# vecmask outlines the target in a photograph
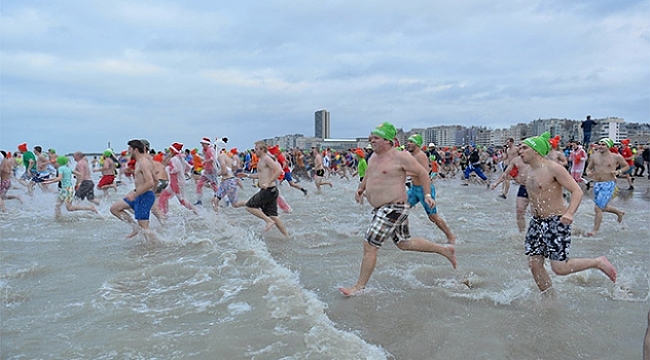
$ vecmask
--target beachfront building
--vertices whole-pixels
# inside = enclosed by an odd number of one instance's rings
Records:
[[[600,128],[594,129],[593,134],[598,136],[591,136],[597,139],[605,137],[611,138],[615,143],[619,143],[623,139],[627,138],[628,135],[624,125],[624,119],[615,117],[610,117],[602,119],[597,119],[596,121]]]
[[[315,112],[315,133],[314,137],[316,138],[325,139],[330,137],[330,115],[329,111],[323,109]]]

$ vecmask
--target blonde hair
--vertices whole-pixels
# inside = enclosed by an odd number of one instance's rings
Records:
[[[265,153],[269,152],[268,151],[268,144],[264,141],[260,140],[255,142],[255,146],[256,148],[259,147],[259,150],[263,151]]]

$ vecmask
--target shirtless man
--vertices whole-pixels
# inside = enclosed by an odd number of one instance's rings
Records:
[[[364,250],[359,277],[356,284],[351,287],[339,289],[343,295],[350,296],[364,289],[375,267],[379,247],[387,240],[391,240],[402,250],[442,254],[456,269],[456,259],[454,246],[437,244],[422,238],[410,238],[408,226],[408,212],[407,195],[405,189],[406,174],[410,173],[417,177],[422,187],[426,204],[433,209],[435,204],[430,191],[430,182],[427,170],[419,164],[415,158],[409,154],[395,149],[393,145],[393,140],[396,134],[395,128],[392,124],[385,122],[371,132],[369,139],[374,151],[368,162],[368,167],[364,179],[360,184],[355,195],[356,201],[362,204],[364,195],[373,208],[373,219],[365,234]]]
[[[519,186],[516,201],[516,217],[518,229],[520,233],[524,233],[526,230],[526,225],[525,216],[526,210],[530,202],[526,188],[525,183],[529,169],[528,165],[524,163],[519,155],[513,158],[512,158],[502,175],[499,178],[491,187],[493,191],[500,182],[504,181],[508,178],[513,179]]]
[[[98,206],[100,204],[99,200],[95,199],[94,192],[94,183],[92,180],[90,166],[83,152],[77,151],[73,154],[76,164],[73,174],[77,177],[77,185],[75,192],[75,198],[82,200],[87,199]]]
[[[629,167],[624,158],[618,153],[613,153],[609,150],[614,144],[612,140],[608,138],[602,138],[595,144],[596,149],[589,159],[586,173],[594,182],[594,198],[595,208],[594,226],[591,232],[588,232],[587,236],[593,236],[599,231],[603,216],[603,212],[608,212],[617,215],[617,222],[622,222],[625,212],[608,205],[613,195],[616,185],[616,177],[622,173],[625,173]],[[620,167],[619,171],[616,167]]]
[[[135,169],[133,176],[134,180],[135,189],[127,194],[126,197],[114,203],[110,209],[111,213],[119,219],[133,226],[133,232],[127,238],[134,237],[142,230],[147,240],[155,240],[156,238],[149,228],[149,223],[150,211],[155,199],[154,189],[156,184],[154,178],[154,174],[152,162],[145,150],[145,145],[139,140],[132,140],[128,142],[129,151],[136,160]],[[135,216],[135,222],[127,210],[133,209]]]
[[[503,163],[503,169],[507,168],[511,161],[518,156],[518,149],[515,143],[513,138],[508,138],[506,142],[506,151],[504,152],[504,156],[502,161]],[[509,173],[504,170],[505,177],[503,181],[502,191],[501,198],[506,199],[509,189],[512,178]]]
[[[544,266],[545,258],[549,258],[553,272],[558,275],[566,275],[593,268],[602,271],[612,282],[616,281],[616,270],[604,256],[593,258],[567,258],[571,243],[571,225],[582,198],[583,192],[563,166],[544,157],[550,152],[549,134],[545,133],[540,136],[525,139],[519,149],[519,154],[523,162],[530,166],[530,170],[526,176],[525,183],[531,202],[531,208],[532,216],[526,236],[525,244],[529,265],[534,279],[539,289],[544,292],[552,287],[551,279]],[[566,206],[562,193],[564,187],[571,193],[570,203]]]
[[[227,152],[223,151],[216,158],[220,165],[220,170],[219,174],[221,177],[221,182],[218,189],[213,198],[213,211],[218,212],[219,202],[221,199],[227,196],[230,203],[234,206],[238,201],[237,194],[238,182],[238,178],[235,177],[235,161],[229,156]],[[233,157],[239,156],[234,153]]]
[[[14,159],[7,156],[8,154],[3,149],[1,152],[3,156],[2,162],[0,164],[0,211],[5,213],[6,209],[4,202],[4,200],[13,199],[19,200],[22,204],[22,200],[20,196],[7,195],[8,190],[11,189],[11,180],[13,169],[15,163]]]
[[[218,189],[218,173],[220,170],[218,167],[217,157],[215,155],[215,150],[211,144],[209,137],[205,137],[199,142],[201,143],[204,155],[203,164],[203,171],[196,185],[196,192],[198,199],[195,205],[202,205],[202,196],[203,188],[206,184],[210,185],[215,195]]]
[[[40,184],[42,191],[48,191],[48,187],[47,185],[51,182],[46,182],[44,181],[52,178],[52,174],[48,167],[51,164],[48,158],[42,152],[42,146],[34,146],[34,154],[36,158],[36,175],[32,177],[32,180],[30,184],[32,187],[36,184]]]
[[[112,151],[107,149],[103,153],[104,159],[102,167],[92,171],[96,171],[101,172],[102,176],[97,186],[98,190],[103,190],[106,197],[108,194],[108,189],[113,188],[117,193],[117,185],[115,182],[116,165],[112,159]]]
[[[432,222],[446,235],[448,244],[455,244],[456,236],[452,233],[447,224],[437,213],[437,208],[435,204],[435,198],[436,192],[433,183],[430,184],[431,196],[435,206],[430,207],[427,203],[422,184],[414,173],[407,172],[407,176],[412,176],[412,184],[407,193],[409,205],[412,207],[421,202],[431,222]],[[429,168],[429,160],[426,154],[421,149],[423,140],[421,134],[416,134],[408,138],[407,149],[416,160],[427,172]]]
[[[323,165],[323,158],[317,146],[312,146],[312,155],[314,158],[314,182],[317,189],[317,193],[321,193],[321,185],[328,185],[332,187],[331,182],[323,181],[323,178],[325,174],[325,169]]]
[[[290,237],[283,223],[278,216],[277,207],[277,200],[279,193],[275,183],[276,179],[282,174],[282,167],[268,153],[268,145],[263,141],[257,141],[255,144],[255,153],[258,157],[257,174],[249,174],[241,173],[237,175],[258,179],[258,184],[260,191],[254,195],[247,201],[240,201],[232,205],[236,207],[246,206],[248,212],[261,219],[266,223],[265,231],[269,230],[275,225],[281,233],[287,237]]]

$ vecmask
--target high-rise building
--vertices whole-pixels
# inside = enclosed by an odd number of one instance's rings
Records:
[[[315,112],[315,137],[318,138],[325,139],[330,138],[330,115],[329,111],[322,109],[324,110],[319,110]]]

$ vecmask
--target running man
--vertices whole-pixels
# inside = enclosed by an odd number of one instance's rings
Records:
[[[145,151],[145,145],[139,140],[133,140],[128,141],[129,151],[135,159],[134,181],[135,189],[127,194],[126,197],[114,203],[110,208],[110,212],[119,219],[133,226],[133,232],[126,238],[132,238],[142,230],[147,240],[156,240],[155,234],[149,228],[149,221],[151,208],[155,201],[155,195],[153,190],[156,185],[152,161]],[[135,222],[127,210],[132,209],[135,215]]]
[[[446,235],[448,244],[455,244],[456,236],[452,233],[447,224],[437,213],[437,207],[435,204],[435,198],[436,192],[433,182],[430,186],[430,192],[434,205],[430,207],[427,203],[422,184],[416,176],[416,174],[408,172],[407,175],[412,177],[412,184],[407,193],[408,197],[408,201],[411,208],[418,203],[421,203],[430,220]],[[429,164],[429,160],[427,156],[421,149],[423,141],[421,134],[416,134],[408,138],[407,145],[407,149],[419,164],[426,170],[428,170]]]
[[[456,268],[456,259],[454,245],[440,245],[422,238],[411,238],[408,226],[408,211],[407,196],[404,185],[407,173],[415,174],[422,186],[425,201],[429,207],[433,208],[435,204],[431,195],[428,171],[417,162],[414,157],[407,153],[394,149],[393,140],[396,134],[395,127],[386,121],[371,131],[369,139],[374,151],[368,162],[368,167],[364,179],[359,186],[355,195],[356,201],[362,204],[364,196],[374,208],[372,221],[365,234],[364,253],[361,263],[360,273],[356,284],[351,287],[339,289],[343,295],[350,296],[364,289],[374,269],[376,263],[378,250],[386,240],[392,240],[400,250],[433,253],[437,253],[445,257]]]
[[[546,132],[540,136],[525,139],[519,149],[519,153],[523,162],[530,166],[530,171],[525,183],[531,202],[531,208],[532,216],[526,236],[525,244],[529,265],[534,279],[539,289],[543,292],[552,288],[551,279],[544,266],[545,258],[549,258],[553,272],[558,275],[566,275],[589,269],[597,269],[602,271],[612,282],[616,282],[616,270],[604,256],[593,258],[568,258],[571,242],[571,225],[582,198],[583,192],[563,166],[545,158],[549,151],[551,146],[549,142],[550,134]],[[563,187],[571,193],[570,204],[566,205],[562,194]]]
[[[621,224],[625,212],[610,206],[609,203],[613,195],[616,188],[616,177],[628,170],[629,166],[625,160],[620,154],[609,152],[615,143],[609,138],[604,138],[595,143],[596,151],[591,155],[587,168],[586,175],[590,177],[594,180],[594,199],[595,207],[594,228],[586,235],[593,236],[599,231],[603,216],[603,212],[608,212],[617,215],[617,221]],[[616,167],[620,167],[619,171]]]
[[[196,185],[196,192],[198,200],[194,205],[202,205],[202,196],[203,188],[207,183],[212,189],[215,195],[218,190],[218,173],[219,171],[218,164],[214,149],[209,138],[205,136],[200,142],[202,146],[204,156],[203,163],[203,171]]]

